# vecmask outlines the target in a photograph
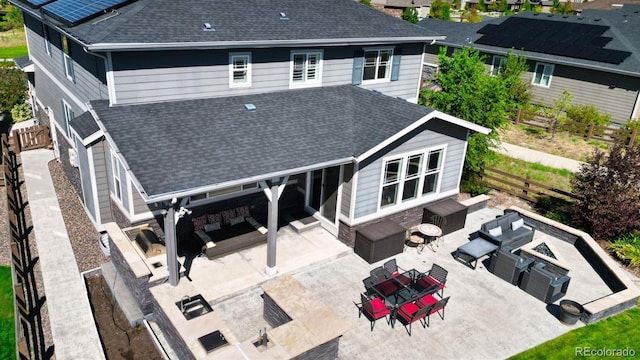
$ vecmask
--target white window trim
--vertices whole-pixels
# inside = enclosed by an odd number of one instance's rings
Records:
[[[49,37],[49,29],[46,24],[43,23],[42,25],[43,29],[43,38],[45,50],[46,54],[50,57],[52,56],[51,49],[51,43]]]
[[[383,158],[380,175],[378,196],[377,201],[377,207],[378,211],[385,211],[392,209],[405,208],[411,204],[416,204],[421,202],[425,199],[431,198],[440,194],[440,190],[442,182],[442,177],[446,156],[447,144],[436,146],[417,151],[408,152],[401,154],[391,155]],[[384,184],[385,171],[387,162],[401,159],[399,171],[398,190],[395,204],[389,204],[382,207],[382,199],[383,187],[389,184]],[[406,167],[408,163],[408,158],[419,154],[423,155],[418,184],[418,193],[416,197],[412,199],[402,200],[405,179],[406,177]],[[424,185],[424,180],[427,174],[426,169],[428,162],[428,154],[435,151],[441,151],[440,166],[438,172],[441,175],[438,177],[435,192],[427,194],[422,194],[422,190]]]
[[[500,75],[506,64],[506,57],[498,55],[494,55],[492,59],[492,63],[491,68],[490,75],[495,77],[496,76]],[[497,61],[498,65],[496,67],[496,63]]]
[[[66,78],[73,82],[75,81],[75,76],[73,66],[73,60],[66,52],[70,53],[69,46],[69,41],[67,37],[63,36],[62,39],[62,49],[63,61]]]
[[[111,163],[112,173],[113,187],[111,192],[114,198],[118,200],[119,204],[123,205],[122,204],[122,175],[120,171],[120,162],[118,158],[116,153],[111,152]]]
[[[550,87],[555,67],[553,64],[538,62],[535,66],[532,79],[532,85],[535,86],[546,88]],[[541,83],[536,83],[536,77],[538,69],[538,66],[542,66],[542,72],[541,81],[544,77],[545,70],[548,66],[551,69],[549,74],[549,78],[547,86]]]
[[[295,51],[291,51],[290,56],[289,88],[295,88],[316,87],[322,85],[323,55],[323,50],[297,50]],[[305,76],[305,81],[301,82],[293,82],[294,64],[294,56],[299,54],[308,55],[318,55],[318,63],[316,69],[317,74],[316,79],[308,80]],[[307,71],[307,67],[305,64],[305,72]],[[308,62],[308,56],[307,59]]]
[[[71,122],[75,116],[75,114],[73,110],[69,104],[63,99],[62,98],[63,108],[63,119],[65,123],[65,132],[66,136],[70,139],[72,139],[71,132]]]
[[[251,85],[252,76],[251,53],[229,53],[229,88],[235,88],[250,87]],[[246,69],[247,73],[246,75],[247,79],[247,83],[234,83],[234,58],[238,58],[240,57],[246,58]]]
[[[362,65],[362,84],[372,84],[379,83],[390,82],[391,74],[393,65],[394,49],[393,47],[376,47],[372,48],[364,48],[363,60]],[[366,52],[371,52],[376,50],[378,53],[376,64],[376,69],[375,74],[377,76],[380,59],[380,52],[385,51],[391,51],[391,55],[388,62],[388,70],[385,78],[377,78],[366,80],[364,78],[365,69],[366,65]]]

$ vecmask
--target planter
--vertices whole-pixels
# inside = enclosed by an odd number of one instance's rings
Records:
[[[580,304],[574,301],[570,300],[561,300],[559,306],[560,306],[559,319],[562,322],[571,325],[576,324],[576,323],[584,313],[584,307]]]

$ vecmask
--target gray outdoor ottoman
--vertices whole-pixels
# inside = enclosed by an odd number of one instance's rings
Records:
[[[457,248],[454,254],[454,258],[460,262],[474,269],[476,268],[477,263],[478,259],[484,256],[492,253],[498,249],[498,246],[493,243],[481,238],[477,238]]]

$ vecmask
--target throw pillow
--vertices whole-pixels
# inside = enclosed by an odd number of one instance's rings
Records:
[[[498,237],[502,235],[502,228],[499,226],[495,228],[489,230],[489,234],[495,237]]]
[[[204,226],[204,230],[207,232],[211,232],[216,230],[220,230],[221,228],[219,221],[214,223],[208,224]]]
[[[524,225],[524,219],[520,218],[520,219],[515,221],[511,223],[511,229],[514,231],[520,228]]]
[[[199,230],[203,229],[207,222],[207,217],[208,216],[204,215],[203,216],[191,219],[194,225],[194,230]]]
[[[232,226],[244,222],[244,217],[240,216],[238,216],[230,219],[230,223]]]

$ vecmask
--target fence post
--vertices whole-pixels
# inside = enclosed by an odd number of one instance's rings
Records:
[[[12,132],[12,136],[14,141],[14,150],[15,154],[20,154],[21,150],[21,140],[19,130],[15,130]]]
[[[515,121],[516,126],[520,121],[521,115],[521,109],[517,109]]]
[[[637,129],[634,129],[632,132],[628,147],[630,148],[634,146],[634,144],[637,134]]]
[[[524,186],[523,187],[522,192],[526,198],[527,197],[528,197],[530,186],[530,180],[529,176],[527,176],[524,182]]]
[[[591,123],[593,124],[590,124],[586,139],[586,141],[587,141],[591,140],[595,126],[595,124]]]

